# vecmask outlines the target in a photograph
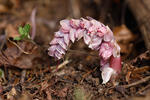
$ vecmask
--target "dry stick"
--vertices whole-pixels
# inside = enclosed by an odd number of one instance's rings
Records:
[[[32,54],[32,52],[27,52],[22,49],[18,44],[12,41],[8,38],[7,40],[17,47],[21,52],[24,52],[22,53],[29,55],[27,54]]]
[[[122,85],[121,87],[126,88],[132,87],[133,86],[138,85],[147,81],[150,80],[150,76],[146,77],[140,80],[130,84],[126,85]]]
[[[62,68],[64,66],[70,62],[70,60],[65,60],[64,62],[59,65],[58,64],[57,70]],[[56,69],[53,69],[52,72],[56,72]],[[53,66],[52,68],[54,68]]]
[[[136,94],[140,94],[143,90],[144,93],[144,90],[149,88],[150,86],[150,84],[147,85],[147,86],[139,90]]]
[[[57,67],[57,70],[61,69],[63,67],[67,64],[71,62],[71,60],[65,60],[65,61],[58,65],[58,66],[51,66],[51,70],[53,70],[50,72],[56,72],[56,67]],[[50,69],[45,69],[44,72],[45,72]]]

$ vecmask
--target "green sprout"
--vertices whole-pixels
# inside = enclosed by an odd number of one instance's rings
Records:
[[[31,27],[29,24],[27,24],[23,27],[19,26],[19,29],[18,29],[20,36],[18,37],[16,37],[13,39],[18,41],[26,38],[26,39],[30,39],[30,35],[29,34]]]

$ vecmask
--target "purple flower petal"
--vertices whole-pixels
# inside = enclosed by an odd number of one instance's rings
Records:
[[[112,32],[108,26],[107,27],[107,32],[108,33],[104,34],[104,41],[107,42],[108,42],[114,39],[113,33]]]
[[[69,36],[70,40],[74,43],[75,39],[75,36],[76,30],[72,28],[70,30]]]
[[[95,36],[96,37],[92,38],[92,40],[89,45],[89,48],[96,50],[98,50],[100,47],[101,41],[102,43],[102,38]]]
[[[64,35],[64,33],[60,31],[56,32],[55,33],[55,37],[63,37]]]
[[[63,49],[67,50],[67,46],[64,41],[62,37],[61,39],[59,39],[58,43]]]
[[[102,58],[106,60],[109,59],[113,52],[113,47],[111,43],[103,42],[105,43],[101,43],[103,44],[100,46],[99,54]]]
[[[56,49],[60,54],[65,54],[65,51],[59,44]]]
[[[57,59],[61,59],[62,58],[62,54],[61,54],[57,51],[55,51],[55,56]]]
[[[64,34],[64,41],[68,47],[70,41],[69,36],[69,34]]]
[[[60,22],[61,27],[62,25],[61,30],[61,31],[66,33],[67,31],[68,33],[71,27],[70,25],[70,21],[68,20],[63,20],[61,21]]]
[[[71,19],[70,21],[70,25],[74,28],[76,29],[80,27],[80,20],[76,19]]]
[[[83,34],[87,32],[83,29],[78,29],[75,34],[76,34],[76,36],[77,40],[81,39],[81,38],[85,35]]]
[[[84,33],[84,42],[88,45],[90,43],[91,39],[91,37],[86,33]]]
[[[116,74],[116,71],[109,66],[109,63],[108,63],[101,68],[102,73],[101,74],[103,82],[102,84],[106,84],[110,79],[113,74]]]

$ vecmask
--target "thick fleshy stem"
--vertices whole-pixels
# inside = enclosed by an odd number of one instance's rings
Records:
[[[99,51],[99,55],[101,59],[100,64],[102,66],[101,71],[102,71],[102,75],[103,83],[107,83],[110,79],[111,76],[120,72],[121,70],[121,63],[120,52],[120,48],[115,39],[113,35],[113,33],[108,26],[106,26],[103,24],[90,17],[86,18],[88,19],[80,18],[82,19],[73,19],[69,20],[67,19],[60,21],[61,28],[60,29],[58,32],[55,32],[55,36],[53,40],[50,43],[51,46],[47,49],[49,50],[48,54],[58,59],[61,59],[66,52],[71,41],[73,44],[75,41],[80,39],[83,37],[85,44],[87,44],[89,48],[90,48],[93,50],[97,50]]]

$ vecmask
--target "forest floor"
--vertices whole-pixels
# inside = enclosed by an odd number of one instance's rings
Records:
[[[126,4],[120,0],[113,0],[105,5],[101,5],[103,4],[102,0],[82,0],[79,2],[70,2],[76,0],[4,0],[0,0],[0,50],[1,48],[0,57],[0,64],[1,68],[0,73],[0,100],[128,100],[150,100],[150,53],[145,47],[143,38],[141,38],[141,34],[134,18],[130,10]],[[81,40],[76,43],[72,45],[70,49],[62,60],[56,61],[53,57],[49,57],[47,53],[47,48],[49,47],[49,43],[53,38],[55,30],[56,32],[59,28],[59,21],[66,18],[70,18],[74,17],[76,18],[85,17],[87,16],[92,17],[102,22],[106,25],[110,26],[114,33],[116,39],[121,48],[122,62],[122,72],[118,76],[116,80],[113,80],[104,85],[100,83],[102,83],[100,67],[99,63],[98,52],[90,50]],[[27,23],[32,24],[31,18],[34,18],[36,21],[36,25],[32,27],[32,31],[36,26],[36,32],[35,36],[34,41],[24,40],[19,41],[15,41],[11,38],[18,36],[18,27]],[[35,8],[36,10],[36,16],[33,15]]]

